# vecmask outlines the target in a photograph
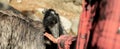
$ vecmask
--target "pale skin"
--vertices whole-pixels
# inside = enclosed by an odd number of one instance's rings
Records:
[[[51,41],[54,43],[59,45],[61,41],[65,41],[64,44],[64,49],[67,49],[71,47],[69,46],[73,43],[71,42],[76,40],[75,36],[69,35],[65,35],[64,37],[64,35],[57,38],[56,38],[50,34],[46,32],[45,32],[44,36],[45,36]],[[67,37],[67,38],[66,39],[66,37]]]
[[[46,32],[45,32],[44,36],[45,36],[54,43],[57,43],[58,37],[57,39],[55,38],[50,34]]]

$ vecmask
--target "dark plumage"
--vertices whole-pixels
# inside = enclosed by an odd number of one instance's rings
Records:
[[[47,9],[44,13],[44,15],[43,24],[46,29],[47,32],[52,33],[52,35],[56,38],[63,34],[64,34],[63,31],[63,30],[60,20],[58,13],[56,13],[56,11],[52,9]]]
[[[50,33],[51,34],[56,38],[57,38],[61,35],[64,34],[63,31],[63,30],[60,20],[58,13],[56,13],[56,11],[52,9],[48,9],[43,12],[44,14],[43,24],[45,28],[46,32]],[[50,45],[46,45],[47,47],[47,49],[57,49],[57,44],[55,44],[51,42],[51,44]],[[46,39],[46,38],[45,37],[45,39]]]

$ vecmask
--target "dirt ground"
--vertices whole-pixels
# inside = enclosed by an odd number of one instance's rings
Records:
[[[26,11],[26,10],[30,11],[28,10],[33,11],[39,8],[52,8],[56,10],[59,14],[64,16],[68,18],[69,19],[71,19],[76,16],[80,16],[79,15],[82,9],[81,6],[77,6],[75,5],[71,2],[69,2],[67,3],[61,0],[22,0],[22,2],[20,3],[17,2],[17,0],[11,0],[10,3],[10,5],[21,11]]]

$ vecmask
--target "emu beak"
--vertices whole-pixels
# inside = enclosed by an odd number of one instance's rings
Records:
[[[45,14],[45,12],[49,9],[43,8],[45,9],[41,12],[44,14]]]

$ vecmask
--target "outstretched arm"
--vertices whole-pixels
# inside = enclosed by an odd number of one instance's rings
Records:
[[[45,32],[44,36],[45,36],[54,43],[58,44],[57,43],[57,39],[55,38],[50,34],[46,32]]]
[[[77,40],[75,39],[77,38],[71,35],[62,35],[56,39],[57,38],[55,38],[50,34],[46,32],[44,35],[45,36],[49,39],[54,43],[58,44],[59,49],[70,49],[70,45],[73,43],[71,42]]]

